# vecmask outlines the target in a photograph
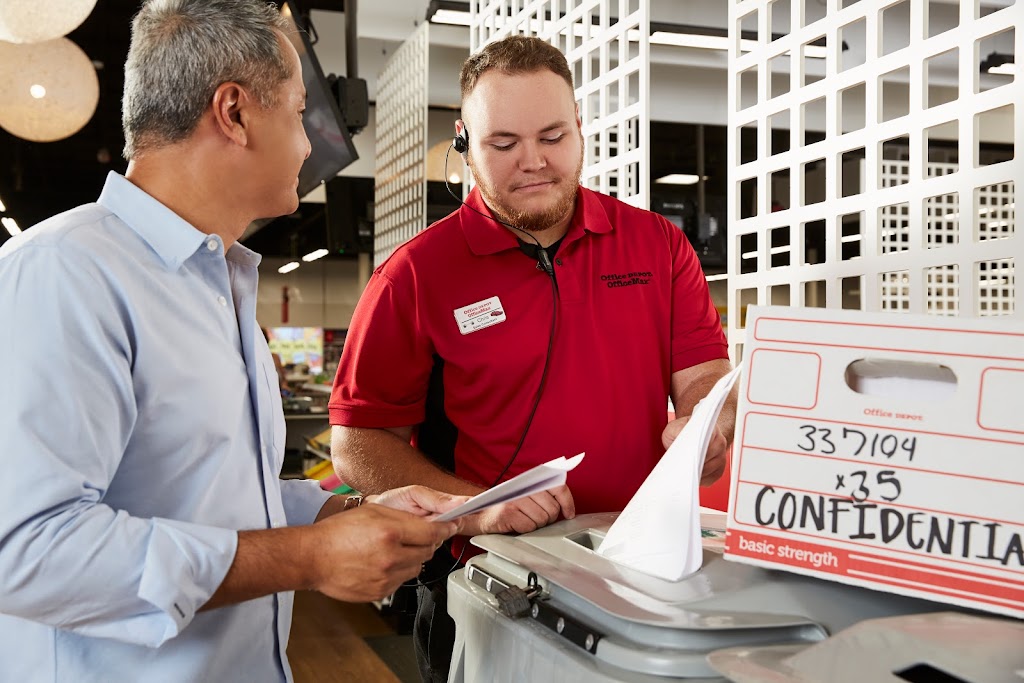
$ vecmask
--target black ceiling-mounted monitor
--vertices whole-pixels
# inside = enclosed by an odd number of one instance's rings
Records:
[[[340,170],[351,164],[358,156],[336,98],[333,94],[314,53],[306,28],[293,3],[289,0],[281,4],[281,15],[292,24],[294,29],[285,32],[298,53],[301,64],[304,84],[307,92],[306,109],[303,115],[303,124],[312,149],[309,157],[303,164],[299,174],[298,193],[301,198],[323,182],[336,176]]]

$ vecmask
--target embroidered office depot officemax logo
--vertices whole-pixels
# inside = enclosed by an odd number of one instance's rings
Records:
[[[627,287],[637,285],[649,285],[653,280],[653,273],[649,271],[621,273],[604,274],[600,276],[600,280],[605,283],[607,287],[614,288]]]

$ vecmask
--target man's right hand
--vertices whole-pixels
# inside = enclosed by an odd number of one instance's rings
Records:
[[[530,496],[492,507],[465,518],[461,533],[470,536],[491,533],[526,533],[555,522],[561,514],[566,520],[575,517],[575,506],[571,492],[565,484]]]
[[[319,544],[310,552],[315,558],[312,588],[336,599],[349,602],[367,602],[380,599],[391,594],[404,582],[418,575],[422,564],[430,558],[441,543],[460,529],[456,522],[430,522],[409,513],[378,505],[365,505],[344,513],[323,518],[312,527],[318,532],[310,536],[311,542]]]

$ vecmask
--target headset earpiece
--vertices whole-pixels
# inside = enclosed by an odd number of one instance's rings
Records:
[[[469,146],[468,133],[468,129],[464,126],[462,130],[453,138],[452,146],[458,153],[464,155],[468,152]]]

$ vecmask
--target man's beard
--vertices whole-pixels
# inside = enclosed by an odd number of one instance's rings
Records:
[[[476,175],[476,181],[485,204],[495,213],[498,219],[522,230],[532,232],[542,231],[555,225],[571,211],[575,205],[583,167],[583,150],[581,145],[580,156],[575,172],[570,178],[557,182],[557,198],[548,208],[533,212],[517,210],[503,202],[500,195],[494,186]],[[467,157],[467,163],[472,170],[474,166],[472,159]]]

